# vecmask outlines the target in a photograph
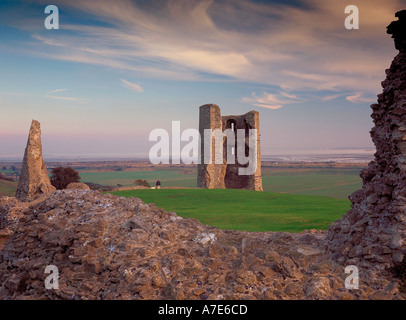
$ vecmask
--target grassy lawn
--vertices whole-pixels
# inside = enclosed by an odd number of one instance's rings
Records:
[[[284,193],[310,195],[334,197],[335,198],[347,199],[350,194],[362,187],[362,181],[359,175],[361,171],[366,165],[355,165],[352,167],[337,167],[331,168],[324,166],[291,166],[287,165],[285,166],[266,166],[262,168],[263,187],[265,191]]]
[[[362,187],[362,182],[359,176],[355,175],[342,175],[320,174],[302,174],[298,175],[263,175],[263,187],[265,191],[284,193],[309,195],[326,196],[346,199],[348,195]]]
[[[224,229],[228,229],[252,231],[278,231],[299,232],[306,229],[327,229],[332,222],[342,217],[350,208],[350,200],[332,198],[328,197],[259,192],[245,190],[219,189],[210,190],[204,189],[163,189],[159,190],[137,190],[113,192],[113,194],[126,197],[138,197],[147,203],[154,203],[168,211],[175,211],[179,216],[196,218],[204,224],[215,226]]]

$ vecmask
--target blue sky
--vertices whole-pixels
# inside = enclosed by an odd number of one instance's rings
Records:
[[[209,0],[137,1],[124,0],[42,1],[6,1],[0,1],[0,159],[23,154],[30,122],[34,118],[42,123],[44,155],[98,155],[137,156],[146,155],[153,143],[148,141],[149,132],[157,128],[170,129],[172,120],[180,120],[182,129],[198,128],[198,107],[207,103],[217,103],[225,114],[242,114],[254,109],[260,112],[262,154],[290,152],[294,150],[326,148],[373,148],[369,133],[372,126],[370,105],[381,91],[380,83],[385,77],[385,72],[396,53],[392,39],[385,32],[396,11],[405,8],[400,0],[381,1],[375,0],[347,1],[318,0],[298,1]],[[60,30],[47,30],[44,26],[44,7],[49,4],[58,5]],[[360,30],[346,30],[344,8],[350,4],[357,5],[360,12]]]

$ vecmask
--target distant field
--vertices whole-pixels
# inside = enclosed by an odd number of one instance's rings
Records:
[[[262,168],[263,183],[263,187],[265,191],[296,194],[311,195],[326,196],[345,199],[353,192],[361,188],[362,184],[362,179],[358,176],[363,167],[351,168],[314,168],[310,169],[304,168],[268,168]]]
[[[288,167],[274,166],[274,167],[262,167],[263,185],[264,191],[295,194],[325,196],[343,199],[347,199],[348,195],[361,188],[362,182],[358,172],[364,167],[346,168],[311,167],[311,168],[296,166]],[[196,168],[178,168],[154,168],[154,171],[129,171],[107,172],[80,172],[81,182],[92,182],[107,185],[115,185],[132,186],[135,179],[146,179],[153,187],[157,178],[161,181],[163,187],[196,188]]]
[[[102,172],[80,172],[81,180],[83,182],[91,182],[106,185],[111,185],[115,186],[118,184],[125,186],[132,186],[136,179],[140,179],[147,180],[154,187],[156,180],[160,180],[163,186],[168,187],[173,187],[196,188],[196,168],[154,168],[154,172],[150,170],[146,171],[124,171]]]
[[[283,165],[268,165],[262,167],[263,185],[264,191],[304,195],[327,196],[346,200],[351,193],[361,188],[362,184],[359,174],[361,170],[365,165],[346,165],[331,168],[327,165],[318,165],[310,164],[304,165],[292,164],[294,165],[285,164]],[[81,181],[116,186],[119,184],[125,186],[133,186],[136,179],[140,179],[147,180],[153,187],[158,178],[161,182],[163,187],[196,188],[196,175],[197,171],[196,167],[186,167],[157,167],[145,169],[141,167],[136,171],[102,171],[80,170]],[[16,185],[7,185],[2,184],[0,187],[0,196],[14,194]]]
[[[163,208],[167,211],[175,211],[179,216],[196,218],[204,224],[215,226],[224,229],[255,231],[276,231],[299,232],[306,229],[327,229],[332,222],[342,217],[350,207],[349,200],[315,196],[284,194],[243,190],[221,189],[163,189],[159,190],[136,190],[112,192],[113,194],[126,197],[138,197],[147,203],[153,203],[157,206]]]
[[[0,180],[0,196],[15,196],[16,188],[17,190],[17,182],[13,182],[2,180]]]

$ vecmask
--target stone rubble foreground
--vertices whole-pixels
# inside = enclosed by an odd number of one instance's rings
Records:
[[[347,290],[343,282],[348,275],[344,271],[344,266],[326,258],[326,231],[307,231],[297,234],[278,232],[250,232],[222,230],[202,224],[194,219],[182,218],[171,212],[166,212],[152,204],[144,204],[139,198],[124,198],[89,190],[60,190],[29,203],[18,202],[15,198],[0,198],[1,229],[9,238],[0,252],[0,299],[264,299],[405,299],[406,295],[399,292],[398,281],[387,272],[377,274],[374,269],[366,270],[360,269],[360,290]],[[44,283],[46,276],[44,272],[47,265],[56,265],[59,271],[59,289],[46,289]]]

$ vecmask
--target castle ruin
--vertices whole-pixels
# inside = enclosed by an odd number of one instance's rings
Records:
[[[221,116],[220,107],[214,104],[207,104],[200,107],[199,112],[199,130],[201,138],[200,149],[200,161],[198,166],[197,187],[212,189],[217,188],[246,189],[250,190],[263,191],[262,184],[261,168],[260,145],[259,122],[259,113],[256,111],[251,111],[243,115],[233,115]],[[238,142],[238,136],[237,131],[244,130],[245,134],[244,141],[244,155],[247,156],[253,152],[255,164],[241,163],[241,159],[237,156],[239,151],[233,145],[228,144],[230,137],[226,134],[221,135],[222,143],[216,143],[215,133],[212,137],[209,146],[205,145],[205,139],[203,138],[207,129],[214,131],[217,130],[223,133],[231,130],[234,134],[234,142]],[[240,174],[240,170],[248,167],[253,164],[255,169],[253,174]],[[253,147],[249,142],[252,131],[256,132],[255,142]],[[227,160],[233,155],[234,164]],[[209,158],[209,163],[205,160]],[[249,129],[257,129],[255,131]]]

